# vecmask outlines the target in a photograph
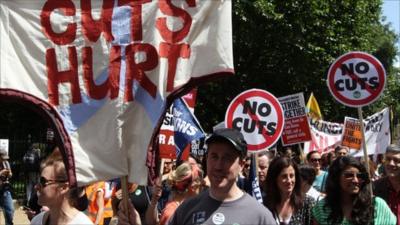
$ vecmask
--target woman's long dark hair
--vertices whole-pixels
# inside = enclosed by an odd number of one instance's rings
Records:
[[[266,197],[263,201],[266,207],[267,207],[272,211],[276,211],[276,207],[281,201],[280,191],[277,184],[277,179],[282,170],[291,166],[292,166],[295,172],[295,185],[291,197],[290,202],[293,207],[295,212],[302,207],[303,194],[301,191],[301,182],[300,177],[299,170],[296,163],[292,160],[286,157],[275,157],[270,164],[267,174],[265,184],[266,190]]]
[[[326,200],[325,207],[328,207],[332,210],[328,218],[334,223],[339,223],[343,220],[343,216],[341,202],[341,195],[340,178],[344,170],[349,167],[354,167],[358,169],[360,173],[365,174],[364,182],[361,184],[359,193],[354,196],[350,222],[355,225],[360,225],[369,224],[373,221],[374,215],[374,208],[372,202],[371,195],[368,189],[368,185],[370,182],[367,171],[364,165],[353,157],[349,156],[343,156],[345,157],[340,157],[333,161],[332,165],[330,166],[329,171],[328,177],[326,183]]]

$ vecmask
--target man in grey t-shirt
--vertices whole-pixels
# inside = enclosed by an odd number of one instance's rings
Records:
[[[240,189],[236,184],[236,180],[245,163],[244,159],[247,153],[247,145],[242,134],[235,129],[217,129],[206,142],[208,146],[207,161],[207,172],[210,182],[210,189],[197,196],[184,202],[176,211],[169,223],[170,225],[211,224],[235,224],[239,225],[252,224],[261,224],[272,225],[276,224],[270,211],[261,204]]]

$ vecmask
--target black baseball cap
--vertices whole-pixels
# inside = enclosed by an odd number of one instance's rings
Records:
[[[392,144],[387,147],[387,152],[389,152],[400,153],[400,146],[395,144]]]
[[[247,144],[242,133],[239,131],[235,129],[227,128],[222,128],[214,131],[210,137],[206,140],[206,144],[208,145],[216,141],[221,140],[225,140],[232,144],[233,148],[238,151],[242,158],[247,156]]]

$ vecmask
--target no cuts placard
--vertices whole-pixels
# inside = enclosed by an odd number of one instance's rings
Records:
[[[251,152],[256,152],[265,150],[275,144],[282,132],[284,124],[283,110],[277,98],[270,93],[266,91],[258,89],[251,89],[243,92],[233,99],[228,108],[225,117],[225,123],[228,128],[233,128],[241,131],[248,145],[248,150]]]
[[[351,107],[361,107],[370,104],[376,100],[384,90],[386,79],[386,72],[380,61],[371,55],[363,52],[349,52],[339,57],[331,66],[328,73],[327,84],[330,91],[336,100],[345,105]]]

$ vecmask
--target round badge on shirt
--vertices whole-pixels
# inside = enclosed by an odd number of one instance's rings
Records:
[[[219,225],[223,224],[225,220],[225,218],[224,214],[220,213],[217,213],[213,215],[212,220],[214,224]]]

